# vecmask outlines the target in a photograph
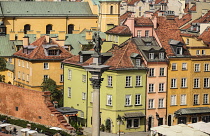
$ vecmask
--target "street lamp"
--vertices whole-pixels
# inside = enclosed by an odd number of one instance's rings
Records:
[[[119,136],[120,136],[120,128],[121,122],[123,125],[124,121],[123,123],[124,118],[125,117],[121,116],[118,114],[117,120],[119,124]]]

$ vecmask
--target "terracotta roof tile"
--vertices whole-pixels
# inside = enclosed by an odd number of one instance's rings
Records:
[[[132,34],[128,26],[114,26],[116,27],[112,28],[105,32],[106,33],[110,34],[123,35],[132,35]]]
[[[178,27],[180,27],[187,23],[187,22],[191,21],[192,17],[191,14],[187,14],[185,15],[180,19],[176,18],[176,21],[178,25]]]
[[[184,13],[188,13],[189,11],[189,3],[186,3],[185,6]]]
[[[186,29],[190,28],[192,23],[209,23],[210,21],[210,9],[205,15],[200,17],[197,19],[193,21],[189,24],[182,28],[182,29]]]
[[[146,17],[139,17],[141,18],[137,18],[133,19],[135,20],[135,26],[153,26],[153,23],[150,18]]]
[[[141,1],[139,0],[132,0],[128,2],[128,5],[133,5],[137,2]]]
[[[192,11],[196,11],[196,5],[194,5],[188,10]]]
[[[51,43],[47,43],[46,36],[42,36],[31,44],[30,45],[38,46],[34,49],[28,54],[27,53],[23,53],[23,49],[19,50],[18,52],[14,53],[14,56],[26,58],[24,59],[31,59],[35,60],[44,59],[65,59],[69,57],[70,57],[74,56],[65,49],[59,45],[56,41],[52,40]],[[45,54],[45,50],[43,46],[44,45],[58,45],[59,50],[61,51],[60,55],[46,56]]]
[[[121,25],[128,17],[132,17],[130,16],[135,12],[126,11],[128,12],[126,12],[122,15],[120,17],[120,21]]]
[[[168,0],[155,0],[155,4],[164,3],[168,3]]]
[[[205,44],[210,45],[210,27],[207,27],[204,31],[198,38],[198,39],[203,41]]]
[[[127,40],[127,41],[120,45],[121,46],[116,46],[112,49],[107,52],[112,52],[112,56],[103,64],[111,67],[108,69],[123,69],[136,68],[133,63],[130,57],[132,53],[135,53],[140,54],[140,52],[137,47],[131,40]],[[88,59],[87,61],[83,63],[79,63],[79,55],[71,58],[67,59],[62,62],[67,63],[68,63],[76,65],[83,66],[91,64],[93,60],[93,58]]]
[[[157,20],[158,24],[158,28],[156,29],[156,33],[162,46],[165,50],[168,56],[172,56],[175,55],[169,43],[169,41],[173,39],[174,40],[180,41],[180,42],[184,43],[184,42],[181,36],[179,35],[181,34],[177,24],[175,21],[176,20],[168,20],[164,17],[158,17]],[[188,52],[184,52],[184,55],[189,55],[189,53]],[[186,49],[185,45],[184,48]]]

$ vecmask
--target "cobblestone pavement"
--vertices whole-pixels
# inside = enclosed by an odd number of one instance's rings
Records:
[[[121,134],[121,136],[149,136],[149,132],[131,132],[133,133],[129,133]],[[113,134],[104,132],[100,132],[100,136],[119,136],[119,134]],[[91,128],[84,128],[84,132],[83,130],[84,134],[84,135],[91,136]]]

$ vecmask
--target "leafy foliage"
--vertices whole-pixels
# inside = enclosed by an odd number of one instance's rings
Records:
[[[6,60],[5,59],[0,57],[0,71],[5,71],[6,69]]]

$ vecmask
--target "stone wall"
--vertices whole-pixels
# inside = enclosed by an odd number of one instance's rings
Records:
[[[2,83],[0,83],[0,113],[13,116],[22,119],[45,125],[57,127],[60,127],[64,129],[72,129],[72,127],[68,124],[67,123],[63,117],[63,115],[55,109],[53,105],[50,101],[50,92],[43,92],[26,89],[18,87],[13,85]]]

